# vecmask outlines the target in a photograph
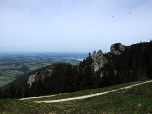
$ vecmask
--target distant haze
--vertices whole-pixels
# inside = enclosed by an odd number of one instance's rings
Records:
[[[0,0],[0,52],[92,52],[95,50],[97,51],[101,49],[104,52],[109,52],[111,44],[117,43],[121,43],[127,46],[133,44],[143,42],[149,42],[152,37],[152,0]]]

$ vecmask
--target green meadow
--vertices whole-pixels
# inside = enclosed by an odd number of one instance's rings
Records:
[[[140,82],[135,82],[133,83],[129,83],[112,86],[107,87],[103,88],[94,89],[79,91],[71,93],[65,93],[57,95],[50,97],[32,99],[26,100],[12,99],[0,100],[0,113],[2,114],[6,113],[17,114],[42,114],[46,113],[47,114],[147,114],[151,114],[152,112],[152,83],[148,83],[132,87],[133,88],[120,90],[113,92],[112,92],[98,96],[93,97],[84,99],[70,101],[54,103],[36,103],[32,101],[47,100],[63,99],[66,98],[79,96],[86,95],[103,92],[116,89],[138,83],[142,83]]]

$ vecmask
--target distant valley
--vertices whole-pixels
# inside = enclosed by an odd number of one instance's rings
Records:
[[[19,77],[20,77],[25,74],[36,69],[44,67],[53,63],[59,63],[63,62],[65,63],[69,63],[73,65],[80,64],[78,63],[84,59],[82,58],[86,58],[88,54],[89,53],[58,53],[60,52],[54,53],[56,52],[48,53],[49,52],[45,53],[44,52],[42,53],[38,52],[36,53],[32,52],[34,53],[22,53],[11,53],[1,52],[0,55],[0,87],[2,87],[13,81]]]

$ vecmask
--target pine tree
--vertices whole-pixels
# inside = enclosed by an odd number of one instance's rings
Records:
[[[67,72],[63,79],[62,86],[62,92],[66,92],[67,93],[76,91],[76,81],[74,77],[72,66],[71,65],[67,67]]]
[[[8,97],[11,98],[15,98],[16,88],[14,81],[13,84],[12,82],[8,92]]]
[[[19,89],[19,88],[16,89],[15,98],[21,98],[21,93]]]
[[[98,71],[94,73],[94,81],[93,82],[94,88],[100,88],[100,85],[102,81],[101,74],[101,73],[102,72]]]
[[[82,82],[83,76],[84,75],[83,72],[83,68],[79,66],[78,71],[76,82],[77,84],[77,89],[80,90],[80,83]]]
[[[137,81],[137,71],[135,69],[132,73],[132,81],[134,81],[132,82]]]
[[[44,87],[43,89],[43,84],[41,76],[40,77],[36,83],[36,88],[35,86],[37,96],[44,95],[43,93]]]
[[[8,89],[5,89],[3,98],[6,99],[8,98]]]
[[[33,95],[30,94],[30,90],[29,85],[25,84],[24,83],[24,87],[22,89],[21,96],[25,98]]]
[[[123,71],[121,70],[122,71],[117,71],[116,78],[116,84],[120,84],[124,83]]]
[[[49,95],[50,93],[49,89],[50,89],[52,88],[49,88],[50,80],[50,78],[49,77],[45,77],[43,81],[43,87],[44,87],[43,91],[44,95]]]
[[[30,92],[29,96],[34,97],[32,96],[37,96],[36,91],[36,84],[37,83],[33,82],[31,88],[30,86],[29,94]],[[24,89],[24,88],[23,87],[23,89]]]
[[[107,85],[107,77],[106,79],[107,75],[106,70],[103,71],[102,80],[100,86],[101,87],[106,87]]]
[[[0,87],[0,99],[4,98],[3,97],[3,93]]]
[[[88,64],[84,69],[84,76],[80,84],[81,91],[83,89],[90,89],[94,88],[95,84],[94,86],[94,80],[95,80],[94,76],[94,72],[91,65]]]

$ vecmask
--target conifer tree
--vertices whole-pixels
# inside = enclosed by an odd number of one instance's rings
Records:
[[[101,83],[102,83],[101,73],[102,72],[98,71],[94,73],[94,81],[93,82],[94,88],[100,88]]]
[[[18,87],[16,90],[15,97],[13,98],[21,98],[21,93]]]
[[[36,88],[35,86],[37,96],[43,95],[43,89],[44,91],[43,84],[42,80],[41,75],[36,83]]]
[[[89,52],[89,55],[86,59],[86,66],[84,68],[84,75],[82,80],[80,84],[81,91],[83,89],[89,89],[94,88],[95,85],[94,84],[95,79],[94,74],[94,68],[92,66],[93,60],[91,55]]]
[[[8,92],[8,97],[10,98],[14,98],[15,97],[16,89],[16,88],[14,81],[13,84],[12,82]]]
[[[33,95],[30,94],[30,90],[29,85],[25,84],[24,83],[24,87],[22,89],[21,96],[25,98]],[[32,92],[32,91],[31,90],[31,92]]]
[[[6,99],[8,98],[8,89],[5,89],[3,98]]]
[[[33,82],[31,87],[30,88],[30,92],[29,96],[34,97],[32,96],[37,96],[36,91],[36,82]],[[24,88],[23,87],[23,89],[24,89]]]
[[[3,97],[3,93],[0,87],[0,99],[4,98]]]
[[[104,70],[102,76],[102,82],[101,80],[102,84],[101,82],[100,87],[106,87],[107,85],[106,81],[107,83],[107,77],[106,79],[107,75],[106,70]]]
[[[73,72],[72,66],[71,65],[67,67],[67,72],[63,79],[62,86],[62,92],[72,92],[76,91],[76,83]]]
[[[84,75],[83,70],[84,69],[80,66],[79,65],[78,72],[76,81],[77,83],[77,89],[80,90],[80,84],[82,81]]]
[[[50,78],[48,76],[44,78],[43,83],[43,87],[44,87],[43,91],[44,95],[48,95],[51,94],[49,89],[50,89],[52,88],[49,88],[50,80]]]

